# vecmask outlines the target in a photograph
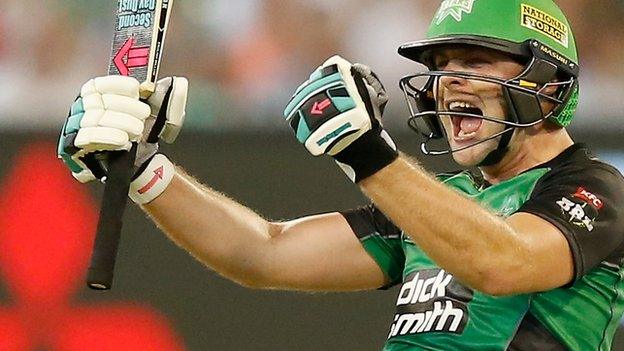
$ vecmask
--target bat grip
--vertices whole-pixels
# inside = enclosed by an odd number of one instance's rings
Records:
[[[93,290],[109,290],[112,285],[115,264],[123,221],[122,221],[124,213],[136,155],[137,144],[133,143],[131,150],[127,152],[112,152],[109,156],[107,179],[104,191],[92,256],[87,278],[87,285]]]

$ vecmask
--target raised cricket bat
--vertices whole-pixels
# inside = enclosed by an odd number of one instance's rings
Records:
[[[141,82],[140,92],[141,98],[148,98],[154,91],[162,55],[164,41],[174,0],[118,0],[115,30],[108,73],[112,75],[121,75],[134,77]],[[127,198],[137,147],[136,142],[129,152],[113,152],[108,155],[108,171],[90,266],[88,271],[87,284],[90,288],[98,290],[107,290],[111,288],[114,274],[114,269]]]

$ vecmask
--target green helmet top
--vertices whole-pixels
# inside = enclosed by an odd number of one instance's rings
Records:
[[[539,42],[540,55],[556,65],[563,77],[578,78],[578,56],[575,39],[568,21],[559,7],[551,0],[444,0],[435,15],[427,33],[427,39],[403,45],[399,48],[399,53],[403,56],[424,64],[432,68],[431,55],[432,50],[456,44],[474,45],[497,50],[528,61],[535,56],[535,52],[527,49],[527,43],[532,42],[537,47],[535,41]],[[561,126],[567,126],[570,122],[578,103],[578,84],[572,87],[565,105],[549,119]]]
[[[560,8],[551,0],[444,0],[436,13],[427,34],[429,39],[459,35],[472,35],[499,39],[517,43],[521,43],[531,39],[536,39],[552,48],[573,62],[578,63],[578,58],[575,40],[569,23]]]

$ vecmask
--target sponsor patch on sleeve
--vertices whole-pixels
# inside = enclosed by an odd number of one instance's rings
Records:
[[[590,232],[594,229],[594,223],[599,211],[603,207],[603,203],[601,199],[583,187],[578,187],[577,191],[573,194],[569,196],[565,196],[556,202],[561,209],[564,216],[566,216],[568,221],[573,224],[586,229]]]

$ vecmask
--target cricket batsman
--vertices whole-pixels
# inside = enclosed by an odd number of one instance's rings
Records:
[[[462,168],[479,167],[479,176],[466,171],[432,176],[416,160],[400,153],[380,121],[388,98],[379,78],[366,66],[335,56],[323,63],[296,91],[283,112],[297,139],[314,155],[329,155],[373,203],[369,206],[348,211],[309,216],[282,222],[272,222],[194,179],[157,150],[158,137],[176,134],[183,120],[188,86],[186,79],[177,77],[160,80],[156,93],[145,102],[138,99],[138,81],[113,75],[87,81],[72,108],[59,142],[59,155],[82,183],[104,177],[106,172],[95,156],[102,151],[129,150],[131,141],[140,142],[130,196],[174,242],[212,269],[235,282],[251,288],[317,291],[350,291],[401,286],[384,350],[609,350],[624,307],[622,259],[624,255],[624,178],[615,168],[595,158],[587,146],[573,141],[565,129],[573,119],[579,96],[577,50],[570,23],[552,0],[443,0],[433,19],[426,39],[401,45],[399,54],[430,69],[406,77],[400,82],[409,106],[409,126],[423,137],[422,151],[426,154],[450,153]]]

